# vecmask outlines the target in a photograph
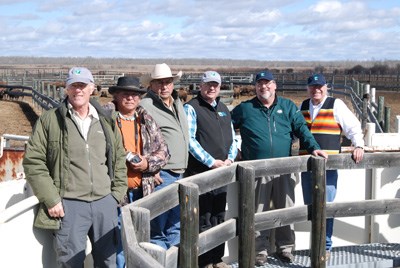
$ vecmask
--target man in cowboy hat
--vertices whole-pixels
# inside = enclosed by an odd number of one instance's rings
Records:
[[[113,111],[112,117],[115,119],[117,128],[120,130],[124,147],[127,154],[126,160],[128,180],[128,190],[122,205],[132,202],[153,192],[156,185],[160,183],[157,178],[159,178],[158,174],[162,167],[165,166],[170,157],[166,143],[157,124],[153,118],[144,108],[139,105],[142,95],[146,93],[146,89],[140,87],[140,83],[138,77],[128,76],[119,78],[116,86],[109,87],[108,92],[113,95],[113,101],[105,106],[105,109]],[[123,268],[125,264],[125,260],[122,245],[120,242],[117,253],[117,267]]]
[[[189,141],[188,134],[188,126],[186,116],[181,102],[178,96],[178,92],[174,88],[174,82],[180,79],[182,74],[181,70],[178,74],[173,75],[170,68],[166,63],[156,64],[151,74],[143,76],[141,80],[143,86],[150,88],[148,92],[142,100],[140,104],[151,114],[159,126],[169,149],[171,157],[168,162],[160,172],[162,183],[155,189],[158,190],[171,184],[182,177],[187,167],[188,159],[188,145]],[[151,223],[151,242],[159,245],[166,249],[180,243],[180,214],[179,205],[152,220]]]

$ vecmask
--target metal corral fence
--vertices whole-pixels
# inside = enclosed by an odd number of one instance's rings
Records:
[[[384,97],[380,96],[377,103],[375,99],[376,88],[371,88],[369,84],[365,83],[361,83],[353,78],[349,79],[345,76],[342,77],[334,74],[326,74],[330,94],[341,94],[350,97],[353,105],[354,110],[362,122],[364,127],[367,122],[375,123],[377,133],[390,132],[390,107],[384,106]],[[2,87],[7,89],[7,94],[17,96],[31,95],[25,92],[31,90],[35,106],[46,110],[57,106],[64,96],[64,88],[59,85],[61,79],[48,78],[26,80],[29,78],[23,77],[18,80],[14,76],[13,80],[6,79],[10,82],[0,86],[0,92]],[[234,85],[247,85],[254,84],[253,80],[254,78],[253,74],[243,73],[227,73],[221,75],[223,82],[229,86],[229,90],[221,90],[220,95],[224,102],[229,105],[233,101]],[[306,87],[307,74],[276,74],[276,80],[280,91],[304,91]],[[201,74],[193,74],[189,73],[183,75],[176,87],[191,85],[194,94],[196,89],[201,80]],[[125,74],[113,74],[95,75],[95,81],[99,84],[115,84],[117,79]],[[60,73],[59,76],[64,77],[65,73]],[[22,92],[18,91],[22,89]]]
[[[325,232],[321,232],[325,227],[326,218],[362,216],[385,214],[400,214],[400,199],[372,200],[326,204],[325,195],[325,178],[326,170],[337,169],[366,169],[396,167],[400,166],[400,153],[366,153],[361,163],[355,164],[350,154],[331,155],[327,161],[319,157],[309,156],[300,156],[263,160],[240,162],[231,166],[209,171],[182,179],[171,185],[122,208],[122,233],[124,250],[128,267],[177,267],[179,262],[179,267],[198,267],[198,256],[227,241],[238,236],[238,259],[239,267],[254,267],[255,255],[254,232],[311,220],[312,224],[311,237],[311,267],[325,267]],[[313,203],[309,206],[298,206],[259,213],[255,213],[255,177],[302,172],[312,170],[313,178]],[[226,219],[224,223],[199,234],[199,195],[230,184],[238,184],[238,205],[236,209],[239,216],[236,218]],[[150,220],[178,205],[180,206],[181,220],[181,235],[179,248],[175,247],[166,250],[157,245],[150,243]]]

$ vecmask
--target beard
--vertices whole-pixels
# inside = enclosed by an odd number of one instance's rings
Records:
[[[266,100],[268,100],[272,95],[272,93],[268,91],[267,91],[263,93],[261,93],[258,95],[261,99]]]

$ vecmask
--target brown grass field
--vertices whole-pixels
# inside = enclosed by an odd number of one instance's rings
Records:
[[[32,107],[32,101],[30,97],[26,97],[23,101],[0,100],[0,136],[4,134],[12,134],[29,136],[32,130],[32,128],[39,112],[34,110]],[[385,100],[385,106],[391,107],[391,131],[394,132],[396,127],[396,115],[400,115],[400,93],[396,92],[378,92],[376,96],[384,96]],[[278,88],[277,94],[290,99],[294,101],[296,105],[300,105],[303,100],[307,98],[307,92],[280,92]],[[243,96],[239,99],[235,99],[232,104],[235,106],[242,101],[253,97]],[[111,100],[111,97],[100,97],[99,101],[103,104]],[[349,106],[350,104],[347,99],[345,101]]]

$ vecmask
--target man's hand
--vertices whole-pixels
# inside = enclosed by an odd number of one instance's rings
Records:
[[[140,155],[139,156],[141,159],[142,160],[138,163],[129,162],[134,171],[144,172],[145,171],[148,169],[148,162],[146,158],[144,156]]]
[[[230,166],[233,162],[229,159],[226,159],[224,162],[224,163],[226,166]]]
[[[214,169],[220,167],[225,166],[225,162],[221,160],[217,159],[216,159],[212,167],[210,168]]]
[[[312,155],[316,156],[320,156],[326,159],[328,158],[328,155],[325,151],[321,150],[314,150],[312,153]]]
[[[61,201],[54,206],[52,208],[48,208],[48,212],[51,217],[56,218],[61,218],[65,216],[63,208]]]
[[[364,149],[360,147],[356,147],[353,152],[352,155],[353,160],[358,164],[363,158],[364,153]]]
[[[160,177],[160,173],[159,172],[154,175],[155,179],[155,184],[156,186],[161,184],[163,183],[163,179]]]

